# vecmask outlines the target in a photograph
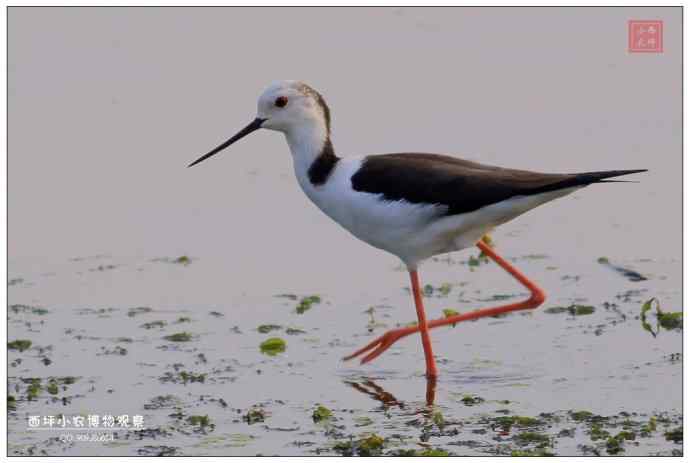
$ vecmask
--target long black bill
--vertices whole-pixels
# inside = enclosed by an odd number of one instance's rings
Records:
[[[188,167],[191,167],[210,157],[231,145],[232,144],[237,141],[260,128],[261,128],[262,123],[267,119],[257,118],[235,135],[208,153],[188,165]]]

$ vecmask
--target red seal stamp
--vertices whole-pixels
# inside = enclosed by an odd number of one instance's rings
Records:
[[[628,20],[628,51],[631,53],[663,53],[663,21],[659,20]]]

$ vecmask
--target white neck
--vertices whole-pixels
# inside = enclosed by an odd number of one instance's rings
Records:
[[[320,155],[325,143],[328,138],[328,133],[324,122],[320,120],[301,125],[285,132],[286,139],[293,157],[294,167],[298,178],[305,176],[309,168],[317,157]]]

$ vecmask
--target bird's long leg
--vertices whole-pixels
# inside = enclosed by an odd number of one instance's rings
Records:
[[[435,378],[437,375],[437,371],[429,334],[429,330],[422,298],[418,274],[416,270],[413,270],[409,272],[410,274],[411,284],[418,320],[418,325],[421,335],[422,343],[424,351],[426,363],[426,374],[428,378]]]
[[[478,310],[471,312],[429,321],[426,325],[430,329],[451,324],[455,324],[463,321],[472,320],[488,316],[493,316],[511,311],[533,309],[544,303],[546,293],[507,261],[497,254],[492,248],[480,240],[477,244],[481,251],[509,273],[530,291],[531,295],[527,300],[520,302]],[[350,356],[343,358],[349,360],[368,352],[368,354],[361,359],[361,363],[367,363],[380,355],[399,339],[415,332],[421,329],[417,326],[395,329],[387,332]]]

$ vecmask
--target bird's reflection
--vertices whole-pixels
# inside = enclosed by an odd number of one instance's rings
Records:
[[[396,406],[402,409],[405,405],[404,402],[398,400],[395,396],[378,385],[372,380],[368,378],[358,382],[356,381],[345,380],[344,383],[363,393],[382,403],[384,407],[389,407]],[[426,402],[428,406],[434,405],[436,390],[436,386],[437,382],[435,377],[427,378],[426,387]]]

